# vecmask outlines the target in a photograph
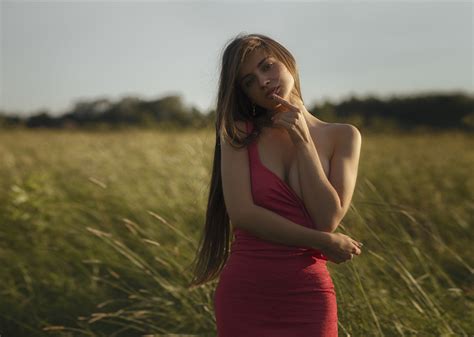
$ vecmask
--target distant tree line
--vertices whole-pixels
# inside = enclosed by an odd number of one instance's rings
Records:
[[[460,129],[468,131],[474,131],[474,96],[461,92],[452,93],[433,93],[399,96],[393,96],[383,99],[371,96],[361,98],[352,96],[339,102],[324,101],[307,107],[312,114],[325,121],[331,122],[351,123],[362,129],[366,128],[379,129],[395,128],[408,129],[423,127],[442,129]],[[180,128],[192,128],[213,127],[215,120],[215,110],[208,111],[203,113],[194,107],[186,107],[180,96],[172,95],[155,100],[147,101],[132,97],[126,97],[114,103],[105,98],[89,101],[78,101],[71,110],[60,116],[51,116],[47,110],[42,110],[28,117],[24,117],[9,114],[4,111],[0,111],[0,127],[7,128],[17,127],[38,128],[111,128],[135,126],[139,127],[170,126]]]

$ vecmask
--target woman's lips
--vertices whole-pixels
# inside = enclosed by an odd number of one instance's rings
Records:
[[[274,89],[276,90],[274,90],[267,95],[267,98],[271,98],[273,93],[278,94],[279,94],[280,88],[279,86]]]

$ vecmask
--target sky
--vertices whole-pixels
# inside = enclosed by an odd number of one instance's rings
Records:
[[[301,90],[306,107],[327,99],[337,101],[351,95],[377,95],[382,98],[395,94],[408,94],[432,91],[456,91],[474,92],[473,45],[474,2],[396,1],[201,1],[146,2],[116,1],[0,1],[0,111],[26,116],[45,109],[52,115],[60,115],[72,108],[77,101],[106,98],[115,101],[130,95],[151,101],[169,95],[181,95],[187,107],[193,106],[204,112],[215,107],[221,54],[226,42],[239,33],[261,33],[273,38],[285,46],[295,57],[300,74]]]

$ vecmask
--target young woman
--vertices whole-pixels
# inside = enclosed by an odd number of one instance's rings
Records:
[[[361,135],[357,128],[349,124],[327,123],[310,114],[303,103],[295,60],[288,50],[273,39],[260,34],[239,35],[228,43],[223,53],[216,113],[216,145],[205,227],[197,255],[192,286],[200,285],[220,276],[214,296],[214,305],[218,337],[254,337],[337,336],[337,307],[334,286],[326,265],[327,260],[337,263],[346,261],[361,253],[361,243],[343,234],[334,232],[349,208],[356,181],[361,143]],[[230,243],[232,233],[236,237]]]

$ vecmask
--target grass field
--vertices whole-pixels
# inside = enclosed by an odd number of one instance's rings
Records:
[[[191,277],[190,266],[203,225],[215,138],[212,131],[124,131],[110,132],[2,130],[0,134],[0,292],[0,336],[173,336],[178,335],[215,336],[212,296],[216,282],[188,291],[184,286]],[[363,255],[341,265],[328,264],[336,287],[341,336],[474,336],[473,272],[474,158],[474,135],[453,132],[405,134],[390,133],[376,134],[362,132],[363,140],[358,179],[352,205],[339,230],[364,242]]]

